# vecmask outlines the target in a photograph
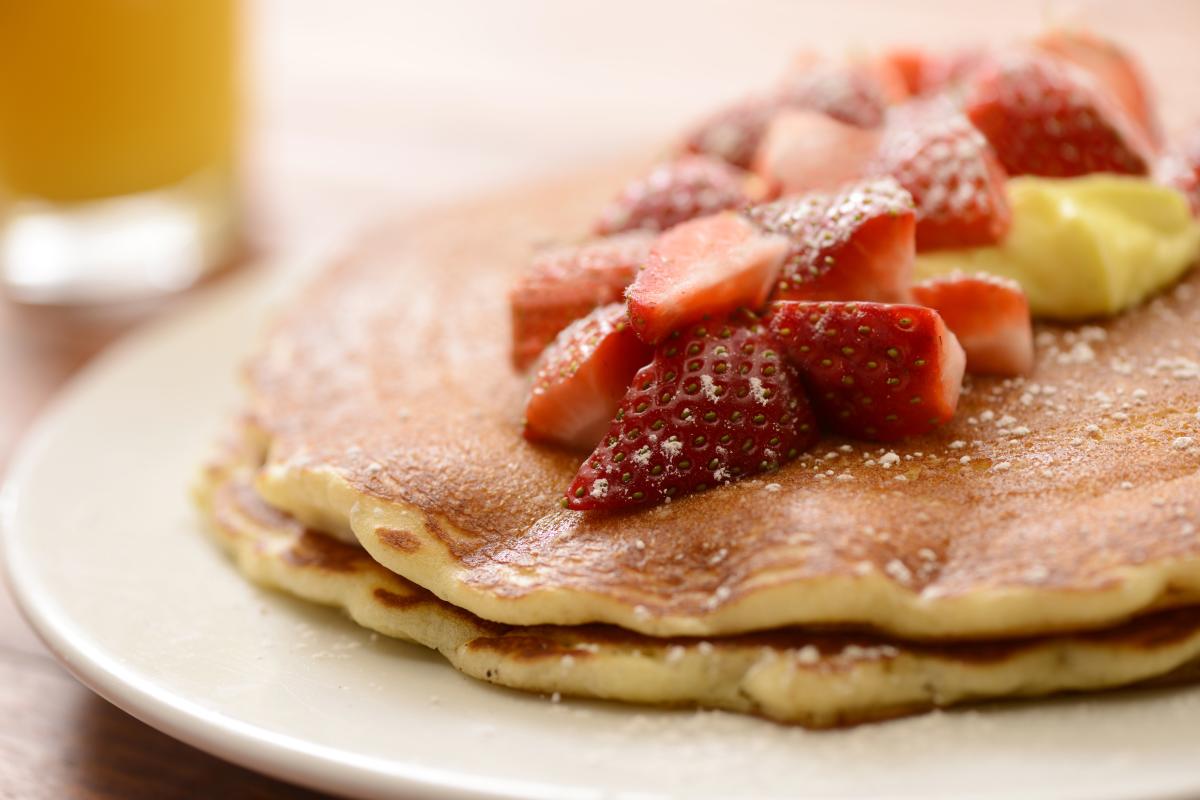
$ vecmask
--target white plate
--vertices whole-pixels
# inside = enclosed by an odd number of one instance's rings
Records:
[[[393,798],[408,791],[436,797],[822,796],[827,797],[1179,797],[1200,795],[1200,688],[1139,692],[935,714],[843,731],[813,733],[726,713],[653,711],[594,703],[564,702],[497,689],[461,676],[430,652],[370,635],[337,614],[251,587],[202,534],[185,490],[225,419],[240,406],[234,367],[256,338],[264,310],[284,282],[271,275],[228,285],[190,310],[117,347],[80,376],[39,423],[14,464],[1,509],[6,559],[17,598],[47,644],[84,683],[156,728],[221,757],[293,781],[349,795]]]

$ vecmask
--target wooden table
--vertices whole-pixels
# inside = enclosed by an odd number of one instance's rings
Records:
[[[604,3],[504,2],[399,3],[388,0],[265,0],[247,5],[248,142],[247,169],[251,239],[256,251],[285,256],[351,231],[373,217],[560,170],[593,156],[609,156],[660,141],[697,112],[772,76],[795,50],[897,41],[948,44],[964,39],[1009,38],[1034,29],[1042,19],[1043,0],[995,2],[726,3],[619,0]],[[77,684],[47,653],[0,591],[0,798],[173,798],[198,797],[296,798],[316,796],[229,765],[147,728]],[[109,338],[0,306],[0,473],[25,427],[53,392]],[[1139,51],[1158,86],[1169,128],[1177,128],[1200,110],[1189,78],[1199,72],[1200,4],[1188,0],[1130,3],[1112,2],[1073,3],[1098,29],[1118,35]]]

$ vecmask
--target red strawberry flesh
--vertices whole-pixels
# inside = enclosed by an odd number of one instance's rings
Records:
[[[994,57],[993,53],[986,49],[978,47],[967,47],[953,51],[930,56],[922,68],[920,89],[918,95],[930,96],[940,93],[956,92],[973,78],[974,74],[989,64]]]
[[[908,96],[914,96],[923,93],[927,75],[932,71],[935,57],[926,51],[915,47],[897,47],[884,52],[880,59],[885,64],[889,66],[903,81],[905,91]]]
[[[748,98],[715,113],[702,121],[685,138],[683,149],[688,152],[712,156],[740,168],[749,169],[764,133],[771,119],[781,108],[781,101],[774,96]]]
[[[741,307],[758,308],[764,304],[776,280],[789,244],[784,237],[764,232],[739,213],[728,211],[679,225],[661,235],[651,250],[645,266],[627,292],[629,313],[636,332],[645,341],[655,344],[679,328],[707,317],[721,315]]]
[[[918,252],[940,249],[984,246],[1001,241],[1011,225],[1011,211],[1005,191],[1006,174],[986,141],[963,115],[939,99],[916,101],[898,109],[891,117],[876,161],[871,170],[874,174],[892,175],[912,196],[917,212],[916,245]]]
[[[917,306],[897,304],[784,301],[774,304],[766,322],[787,357],[799,371],[822,424],[852,437],[886,441],[930,432],[953,417],[961,388],[964,365],[963,350],[935,310]]]
[[[753,186],[759,182],[744,172],[716,158],[705,156],[686,156],[675,161],[657,166],[648,174],[631,182],[603,211],[593,230],[600,236],[631,230],[663,231],[688,220],[745,205],[751,200]]]
[[[862,127],[875,127],[882,124],[888,104],[904,99],[903,78],[888,66],[864,62],[837,63],[804,59],[772,93],[745,99],[708,117],[687,134],[682,148],[687,152],[711,155],[738,167],[749,169],[771,120],[784,109],[807,109],[821,113],[847,124]]]
[[[593,448],[608,426],[635,373],[650,360],[652,350],[633,334],[623,304],[615,303],[595,310],[566,328],[546,350],[539,362],[525,411],[524,435],[530,440],[556,443],[578,449]]]
[[[889,69],[887,75],[868,62],[835,63],[807,61],[785,78],[780,94],[784,107],[812,109],[846,123],[862,127],[876,127],[883,122],[888,105],[904,97],[903,79]]]
[[[786,363],[759,323],[730,320],[716,320],[686,329],[659,345],[651,362],[637,373],[603,441],[585,461],[566,493],[565,506],[575,510],[618,509],[654,503],[721,485],[739,478],[771,471],[814,443],[817,429],[795,370]]]
[[[1032,323],[1027,297],[1018,284],[1008,279],[984,274],[970,276],[958,274],[933,279],[916,284],[913,288],[915,303],[935,309],[954,333],[966,354],[966,370],[971,373],[1007,376],[1027,375],[1032,371],[1034,360]]]
[[[1055,27],[1037,38],[1034,45],[1042,51],[1067,60],[1090,73],[1098,82],[1109,90],[1150,143],[1157,145],[1162,142],[1161,124],[1158,118],[1152,94],[1140,67],[1134,58],[1113,42],[1085,30],[1073,30]]]
[[[1089,73],[1063,60],[1041,55],[1011,54],[977,73],[966,98],[966,114],[992,145],[1003,167],[1011,174],[1066,178],[1097,172],[1146,175],[1152,159],[1152,148],[1145,136],[1107,89],[1099,84]]]
[[[644,232],[623,234],[578,245],[553,247],[536,255],[529,269],[516,283],[509,295],[512,320],[512,356],[514,365],[520,370],[528,367],[561,330],[596,307],[621,300],[625,290],[648,255],[655,236]]]
[[[879,147],[879,131],[850,125],[818,111],[797,109],[783,111],[771,121],[754,160],[754,171],[779,194],[788,195],[818,190],[829,190],[862,177]]]
[[[914,254],[914,216],[911,197],[891,177],[852,184],[833,194],[812,193],[750,208],[744,213],[765,231],[786,236],[791,244],[775,296],[782,299],[861,300],[895,302],[908,300]]]

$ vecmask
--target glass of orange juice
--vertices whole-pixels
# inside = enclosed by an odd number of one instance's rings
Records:
[[[7,294],[21,302],[60,305],[94,304],[142,300],[189,286],[228,256],[235,239],[236,39],[236,0],[0,0],[0,276]]]

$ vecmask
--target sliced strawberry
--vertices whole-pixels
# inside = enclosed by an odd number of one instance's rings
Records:
[[[894,105],[906,101],[910,96],[908,78],[904,71],[905,66],[892,59],[874,57],[857,59],[851,62],[852,67],[865,72],[873,78],[882,91],[883,99],[887,105]]]
[[[1011,211],[1005,192],[1006,175],[988,144],[963,116],[941,99],[913,102],[895,110],[889,122],[878,156],[871,169],[874,174],[891,175],[912,195],[917,212],[916,244],[918,252],[944,248],[974,247],[996,243],[1006,234],[1011,223]]]
[[[512,356],[514,365],[520,370],[529,366],[562,329],[598,306],[620,300],[626,287],[633,281],[638,269],[645,260],[655,239],[651,233],[633,232],[576,245],[550,248],[536,255],[528,271],[518,279],[509,296],[512,320]]]
[[[1152,146],[1113,96],[1085,71],[1063,60],[1046,56],[1012,53],[977,73],[966,98],[966,114],[993,146],[1003,167],[1011,174],[1056,177],[1071,177],[1097,172],[1146,175],[1152,158]]]
[[[739,168],[749,169],[769,122],[781,108],[780,98],[773,96],[747,98],[719,111],[700,122],[685,138],[683,149],[688,152],[713,156]]]
[[[990,58],[989,52],[980,48],[967,48],[946,52],[934,52],[916,47],[897,47],[885,52],[878,60],[889,65],[894,72],[902,77],[909,98],[955,90],[959,84],[966,80]]]
[[[886,64],[903,80],[906,96],[916,96],[924,91],[927,77],[935,68],[936,57],[927,51],[916,47],[896,47],[887,51],[880,57],[880,61]]]
[[[1146,140],[1157,146],[1162,140],[1161,127],[1149,85],[1135,59],[1113,42],[1087,31],[1056,28],[1046,32],[1035,41],[1035,46],[1041,50],[1067,60],[1090,73],[1098,82],[1109,90],[1134,122],[1139,125]]]
[[[1180,191],[1187,197],[1194,215],[1200,216],[1200,126],[1182,140],[1179,146],[1171,148],[1165,156],[1156,164],[1155,176],[1157,180]]]
[[[843,63],[826,62],[805,58],[787,75],[779,88],[769,94],[747,98],[706,118],[685,137],[683,149],[688,152],[711,155],[738,167],[749,169],[771,121],[778,113],[786,109],[807,109],[823,113],[847,124],[863,127],[875,127],[882,123],[888,104],[904,99],[903,79],[888,66],[864,61]]]
[[[883,123],[887,106],[904,98],[903,78],[890,70],[863,60],[844,63],[806,61],[785,78],[780,94],[783,105],[789,108],[801,108],[819,111],[845,123],[862,127],[876,127]]]
[[[568,326],[545,351],[540,360],[525,410],[524,434],[529,440],[551,442],[581,449],[593,448],[607,428],[635,373],[651,359],[652,348],[640,341],[632,331],[623,304],[614,303],[597,309]]]
[[[958,91],[962,85],[970,82],[974,74],[990,63],[994,57],[994,53],[986,49],[978,47],[969,47],[930,56],[927,62],[923,65],[919,95],[932,95],[938,93]]]
[[[744,172],[714,157],[695,155],[681,158],[654,168],[649,174],[633,181],[604,209],[594,228],[597,235],[607,235],[630,230],[662,231],[694,218],[713,214],[726,209],[737,208],[760,198],[762,191],[761,182]]]
[[[960,392],[965,360],[963,350],[935,310],[918,306],[858,303],[782,301],[774,305],[766,322],[789,360],[798,368],[822,423],[848,436],[884,441],[930,432],[953,416]]]
[[[627,292],[629,312],[635,330],[644,341],[654,344],[681,327],[708,317],[724,314],[740,307],[759,308],[765,303],[790,245],[786,238],[764,232],[742,215],[729,210],[719,214],[694,220],[675,227],[661,235],[651,250],[645,265]]]
[[[878,130],[850,125],[818,111],[796,109],[782,111],[771,122],[755,156],[753,170],[778,194],[788,195],[811,191],[831,189],[862,177],[879,147],[880,134]]]
[[[851,184],[832,194],[812,193],[753,207],[743,213],[768,233],[785,235],[791,244],[780,279],[775,297],[793,299],[907,301],[914,257],[914,215],[911,196],[891,177]]]
[[[1029,305],[1025,293],[1015,281],[986,274],[973,275],[954,274],[915,284],[913,288],[915,303],[935,309],[957,338],[966,354],[966,370],[971,373],[1009,376],[1026,375],[1032,371],[1034,359],[1033,334]]]
[[[772,470],[792,459],[816,440],[816,426],[795,370],[781,358],[760,323],[725,318],[696,326],[672,336],[657,348],[651,363],[637,373],[604,439],[582,465],[566,493],[565,506],[576,510],[617,509],[657,502]]]

